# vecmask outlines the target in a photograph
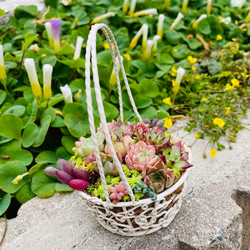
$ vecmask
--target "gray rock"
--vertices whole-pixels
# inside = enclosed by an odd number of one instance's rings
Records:
[[[44,0],[32,0],[34,1],[26,0],[2,0],[0,8],[4,10],[5,11],[5,15],[2,17],[1,17],[5,22],[13,15],[14,11],[15,8],[19,6],[36,5],[39,11],[43,9],[45,5],[44,4]]]

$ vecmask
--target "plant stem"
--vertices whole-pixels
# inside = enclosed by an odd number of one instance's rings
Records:
[[[71,70],[71,71],[74,79],[78,78],[77,77],[74,70],[73,69],[72,67]]]
[[[207,155],[205,153],[207,147],[209,143],[209,141],[208,141],[204,149],[203,155]]]
[[[198,139],[199,138],[196,138],[193,143],[189,146],[190,148],[195,144]]]
[[[11,27],[2,19],[0,19],[1,22],[6,26],[16,35],[18,35],[18,33]]]
[[[0,246],[1,246],[3,242],[6,235],[7,229],[7,221],[6,214],[4,214],[5,224],[5,226],[2,238],[0,242]]]
[[[21,72],[22,70],[22,68],[24,57],[26,50],[24,50],[22,56],[20,63],[20,67],[18,72],[18,76]]]
[[[208,45],[202,37],[198,34],[196,34],[197,39],[199,40],[205,49],[205,50],[209,51],[209,46]]]

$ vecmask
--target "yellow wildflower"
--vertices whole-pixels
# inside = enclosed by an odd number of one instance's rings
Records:
[[[231,82],[233,85],[233,87],[239,87],[239,81],[238,80],[234,78],[234,79],[231,80]]]
[[[216,37],[217,42],[218,41],[223,39],[222,35],[218,34]]]
[[[230,91],[234,89],[234,86],[229,84],[230,83],[227,83],[225,89],[226,90]]]
[[[174,88],[176,84],[174,79],[172,79],[172,85]]]
[[[164,124],[163,126],[169,129],[172,125],[172,121],[171,118],[166,118],[168,117],[164,118],[165,123]]]
[[[104,45],[103,45],[105,49],[106,50],[110,49],[110,47],[108,43],[104,43]]]
[[[195,75],[195,79],[198,80],[200,79],[200,75]]]
[[[190,118],[190,121],[193,121],[193,118]]]
[[[217,153],[214,149],[210,149],[210,153],[213,159],[217,154]]]
[[[198,133],[196,134],[195,135],[196,138],[200,138],[200,136]]]
[[[205,97],[202,98],[203,102],[207,102],[209,100]]]
[[[196,70],[196,67],[191,67],[191,70],[194,71]]]
[[[170,106],[171,108],[172,104],[170,98],[171,97],[168,97],[162,100],[163,102],[164,103]]]
[[[177,51],[177,49],[174,49],[173,53],[175,54]]]
[[[219,97],[216,99],[219,101],[222,99]]]
[[[213,121],[214,124],[219,126],[220,128],[224,126],[225,124],[224,120],[221,118],[215,118]]]
[[[226,107],[226,111],[225,115],[229,115],[230,113],[231,108],[230,107]]]
[[[188,56],[187,60],[192,64],[193,64],[198,61],[197,60],[197,59],[191,56]]]
[[[172,67],[172,74],[170,75],[175,76],[177,72],[177,69],[175,65]]]
[[[123,55],[127,60],[131,60],[131,57],[129,53],[127,53]]]

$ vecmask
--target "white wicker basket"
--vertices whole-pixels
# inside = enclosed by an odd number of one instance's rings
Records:
[[[90,196],[87,192],[81,191],[77,191],[82,198],[88,210],[94,213],[96,218],[102,226],[111,232],[125,236],[137,236],[152,233],[160,229],[169,225],[179,210],[181,206],[186,185],[186,181],[190,170],[188,168],[175,183],[175,184],[163,192],[157,195],[157,200],[153,202],[151,198],[143,199],[136,203],[133,192],[129,185],[115,152],[107,126],[101,95],[96,58],[96,34],[99,29],[102,30],[109,44],[115,68],[119,95],[120,113],[120,117],[123,122],[123,116],[121,88],[120,84],[117,61],[115,57],[114,50],[115,50],[130,100],[137,118],[141,121],[141,118],[136,108],[128,83],[117,44],[111,31],[105,24],[96,24],[92,26],[88,38],[86,50],[85,76],[87,104],[90,127],[91,134],[93,141],[98,169],[104,189],[106,200],[105,202],[98,198]],[[90,57],[92,60],[92,69],[99,114],[106,140],[112,157],[121,178],[131,198],[131,202],[120,202],[115,205],[110,201],[108,191],[98,148],[94,123],[90,82]],[[185,148],[189,153],[189,160],[191,163],[191,153],[189,149]]]

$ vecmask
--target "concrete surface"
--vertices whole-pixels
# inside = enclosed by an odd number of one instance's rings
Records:
[[[113,234],[101,227],[96,220],[82,205],[81,199],[74,193],[59,194],[47,199],[34,198],[22,206],[16,218],[9,220],[7,233],[1,249],[6,250],[30,250],[34,249],[41,250],[64,250],[73,249],[94,250],[105,249],[110,250],[151,249],[175,250],[206,249],[246,250],[250,249],[250,156],[249,152],[250,146],[250,129],[249,131],[250,118],[242,118],[243,123],[249,128],[240,132],[232,150],[226,149],[219,152],[216,157],[212,159],[209,154],[206,160],[202,157],[206,140],[199,140],[192,146],[193,162],[194,166],[190,173],[188,181],[188,189],[181,209],[173,221],[169,226],[150,235],[138,237],[125,237]],[[173,134],[178,134],[188,145],[193,143],[195,133],[189,134],[183,130],[185,120],[177,122],[172,129]],[[3,220],[0,226],[0,235],[3,233]]]

